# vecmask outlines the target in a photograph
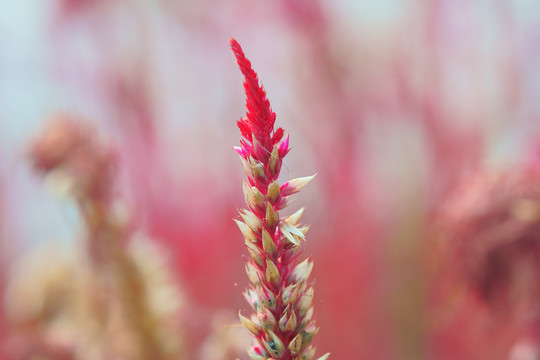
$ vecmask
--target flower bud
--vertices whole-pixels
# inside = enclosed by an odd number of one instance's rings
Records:
[[[301,349],[302,343],[302,335],[303,334],[299,333],[292,339],[288,346],[289,349],[292,354],[294,355],[298,354]]]
[[[311,273],[313,267],[313,263],[310,259],[306,259],[295,267],[290,276],[291,282],[306,282],[309,277]]]
[[[284,345],[280,338],[273,332],[272,331],[268,331],[268,332],[270,336],[271,340],[264,343],[265,346],[268,351],[273,355],[277,357],[280,357],[283,353],[285,349]]]
[[[273,204],[277,203],[280,197],[280,187],[278,181],[274,181],[268,185],[267,196],[268,200]]]
[[[274,145],[274,146],[271,153],[268,164],[268,171],[271,178],[275,177],[279,172],[280,168],[279,163],[280,165],[280,161],[278,147]]]
[[[282,196],[289,196],[294,194],[298,192],[312,180],[316,175],[315,173],[315,175],[304,177],[294,179],[287,182],[281,186],[281,192]]]
[[[262,229],[262,243],[263,249],[267,254],[272,255],[277,249],[277,248],[274,241],[266,229]]]
[[[270,260],[268,258],[266,261],[267,266],[266,269],[266,278],[268,282],[274,286],[280,285],[279,284],[280,280],[279,271],[275,264]]]
[[[267,203],[266,216],[266,223],[269,228],[273,227],[277,224],[279,220],[279,216],[273,208],[273,207],[270,202]]]

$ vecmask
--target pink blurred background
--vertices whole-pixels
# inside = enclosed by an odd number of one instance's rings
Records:
[[[538,156],[540,133],[540,6],[533,0],[505,1],[423,0],[398,1],[308,0],[252,1],[118,0],[19,0],[0,4],[0,227],[2,283],[8,281],[10,264],[35,246],[53,241],[69,248],[78,220],[73,204],[56,199],[30,171],[25,158],[25,147],[49,116],[59,109],[85,117],[119,148],[122,187],[143,230],[156,239],[169,255],[174,272],[195,312],[186,320],[192,329],[190,358],[205,360],[198,348],[209,331],[213,314],[224,311],[234,314],[248,308],[241,294],[248,282],[243,270],[243,240],[232,219],[243,206],[241,187],[243,170],[232,148],[241,138],[234,122],[245,113],[242,79],[226,40],[232,36],[240,42],[263,83],[278,121],[290,134],[292,149],[284,162],[283,178],[319,175],[298,197],[294,206],[307,208],[304,221],[311,225],[304,255],[314,258],[315,309],[320,331],[314,342],[321,353],[332,352],[332,359],[537,359],[512,356],[524,335],[519,325],[503,321],[458,286],[445,289],[444,256],[438,251],[431,227],[435,213],[463,177],[478,168],[530,161]]]

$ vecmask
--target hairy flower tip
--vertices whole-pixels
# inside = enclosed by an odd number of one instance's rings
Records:
[[[494,305],[503,304],[516,300],[528,303],[540,297],[540,263],[539,259],[540,249],[540,171],[523,165],[503,171],[482,171],[470,177],[445,205],[441,217],[441,221],[446,247],[451,256],[452,262],[463,277],[481,296],[485,300]]]
[[[235,150],[239,155],[247,177],[243,184],[243,194],[248,208],[239,212],[243,221],[236,221],[245,239],[245,244],[250,255],[246,265],[246,272],[251,285],[244,295],[255,312],[251,319],[240,316],[242,323],[256,338],[257,343],[248,354],[253,359],[277,360],[314,359],[314,349],[308,345],[317,331],[313,317],[313,289],[307,281],[314,265],[309,259],[297,264],[296,260],[309,227],[297,225],[304,209],[301,209],[284,220],[278,212],[287,206],[287,198],[300,190],[315,177],[311,176],[291,180],[280,186],[278,180],[283,160],[289,150],[289,138],[281,128],[274,130],[275,115],[272,111],[264,90],[259,84],[258,78],[237,42],[231,39],[230,43],[245,79],[244,84],[247,100],[247,116],[237,123],[243,137]]]
[[[83,120],[75,116],[67,114],[57,114],[51,118],[38,137],[30,144],[28,152],[33,168],[38,172],[43,174],[56,173],[61,173],[62,179],[70,183],[70,190],[76,194],[105,199],[109,197],[115,170],[115,156],[110,146],[96,136],[96,131]]]
[[[230,45],[241,71],[244,76],[244,87],[246,95],[246,101],[247,113],[246,117],[238,121],[238,125],[243,135],[249,142],[253,141],[252,136],[255,136],[256,140],[261,142],[264,148],[269,154],[272,150],[272,147],[276,141],[272,137],[271,132],[273,131],[276,115],[272,110],[263,87],[259,85],[259,80],[257,75],[251,66],[251,62],[246,58],[240,45],[235,39],[229,39]],[[277,137],[274,133],[274,138],[282,136],[276,131]]]

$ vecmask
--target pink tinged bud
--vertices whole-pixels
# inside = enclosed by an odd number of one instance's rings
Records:
[[[310,287],[304,294],[300,299],[297,304],[297,306],[299,310],[299,314],[300,316],[304,316],[311,307],[314,293],[314,291],[313,287]]]
[[[289,150],[289,135],[286,135],[284,139],[280,144],[278,148],[279,157],[283,159],[288,152]]]
[[[256,235],[247,224],[241,221],[234,219],[241,232],[244,237],[245,240],[251,242],[255,243],[257,241],[257,237]]]
[[[311,259],[306,259],[301,263],[296,266],[292,272],[290,278],[291,283],[302,283],[306,281],[309,277],[311,273],[313,266],[313,262],[309,260]]]
[[[248,210],[244,210],[244,212],[239,214],[243,220],[250,228],[253,232],[258,232],[261,226],[261,222],[259,218],[252,212]]]
[[[272,178],[276,177],[279,173],[280,169],[280,160],[278,148],[277,146],[274,146],[271,153],[268,163],[267,169],[270,176]]]
[[[287,182],[281,186],[281,194],[283,197],[292,195],[298,192],[310,182],[316,175],[315,173],[315,175],[299,178],[294,179]]]
[[[245,269],[246,273],[251,283],[255,285],[259,282],[259,278],[258,273],[254,266],[249,262],[247,264],[246,262]]]
[[[327,353],[317,359],[318,360],[327,360],[329,358],[330,354],[331,353]]]
[[[279,358],[283,353],[285,349],[284,345],[280,338],[272,331],[267,331],[270,336],[270,341],[263,342],[268,352],[275,356]]]
[[[233,149],[243,158],[247,157],[246,156],[245,152],[243,151],[245,150],[240,147],[236,146],[234,146]]]
[[[266,261],[267,265],[266,270],[266,279],[271,285],[275,286],[279,285],[280,281],[279,271],[275,264],[270,260],[268,258]]]
[[[252,320],[246,318],[239,313],[238,315],[243,326],[254,335],[257,336],[260,334],[261,330]]]
[[[284,303],[288,305],[294,303],[297,299],[298,289],[296,284],[291,284],[285,288],[282,295],[282,299]]]
[[[270,202],[267,203],[266,214],[266,224],[269,228],[273,228],[277,224],[279,220],[279,216],[275,210],[274,211],[273,207]]]
[[[262,233],[262,243],[263,249],[267,254],[272,255],[274,254],[277,249],[276,245],[275,245],[274,241],[266,229],[263,228]]]
[[[269,201],[273,204],[276,204],[280,198],[280,187],[277,181],[274,181],[268,186],[267,197]]]
[[[299,333],[291,340],[288,346],[290,352],[294,355],[298,354],[300,352],[302,344],[302,339],[303,337],[301,333]]]
[[[285,219],[285,223],[286,222],[291,225],[295,226],[297,224],[305,209],[306,208],[301,208]]]
[[[252,149],[251,145],[246,141],[242,139],[240,141],[243,152],[245,154],[244,159],[251,153]]]

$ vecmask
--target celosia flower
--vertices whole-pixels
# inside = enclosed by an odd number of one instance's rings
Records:
[[[264,89],[259,84],[258,78],[237,42],[231,38],[230,44],[245,80],[244,85],[246,95],[247,115],[237,123],[243,137],[240,147],[235,147],[242,161],[247,177],[242,186],[247,206],[241,213],[242,220],[237,223],[243,235],[250,258],[246,264],[246,270],[251,286],[245,293],[245,297],[255,312],[250,318],[239,315],[242,323],[254,336],[258,343],[248,352],[252,360],[275,359],[289,360],[300,359],[310,360],[314,358],[315,348],[310,344],[318,329],[313,318],[313,309],[312,302],[314,290],[308,279],[314,264],[308,258],[297,265],[301,244],[309,227],[298,224],[303,208],[283,220],[278,213],[287,206],[289,196],[297,193],[315,176],[293,179],[279,186],[278,179],[283,159],[289,150],[289,137],[285,136],[282,128],[274,129],[275,115],[271,108]],[[318,359],[327,359],[330,354],[326,354]]]
[[[113,180],[116,162],[112,149],[99,143],[94,129],[87,125],[78,118],[68,114],[57,114],[41,133],[38,139],[31,144],[29,156],[35,170],[44,174],[61,173],[63,180],[70,184],[69,189],[78,200],[89,199],[104,203],[109,203],[112,196]]]
[[[452,258],[466,281],[480,294],[482,298],[492,304],[526,304],[538,307],[537,300],[540,293],[540,173],[536,168],[523,166],[513,168],[502,172],[490,171],[481,172],[470,178],[449,202],[445,210],[444,221],[445,236]]]
[[[150,291],[150,282],[144,279],[145,269],[138,264],[138,260],[128,247],[133,239],[130,221],[115,205],[121,202],[114,194],[114,180],[116,172],[114,151],[89,127],[74,116],[63,114],[57,116],[33,143],[30,150],[31,160],[35,169],[44,175],[60,172],[69,184],[70,194],[74,196],[86,230],[86,249],[90,258],[92,277],[97,290],[90,294],[95,305],[93,313],[95,322],[104,335],[103,353],[111,352],[122,358],[137,359],[181,359],[181,347],[164,323],[169,317],[165,318],[152,308],[155,302]],[[145,249],[145,265],[150,265],[151,253]],[[171,295],[175,292],[172,287],[167,290]],[[167,304],[160,302],[159,307]],[[112,331],[113,335],[106,333]]]

